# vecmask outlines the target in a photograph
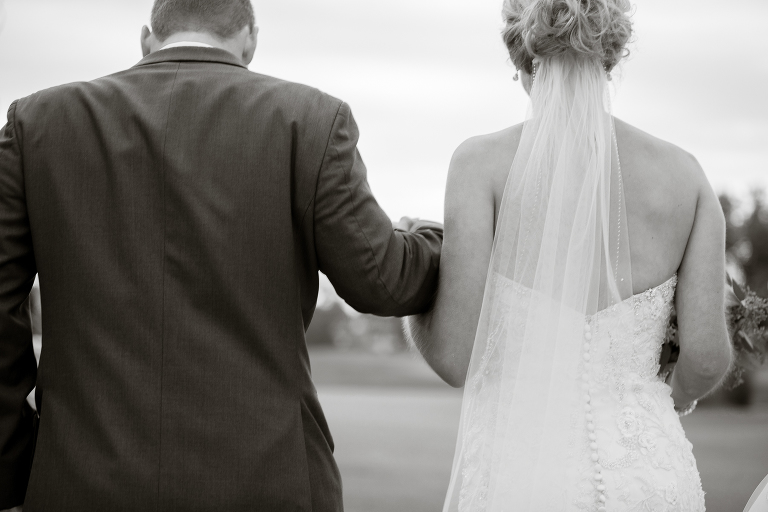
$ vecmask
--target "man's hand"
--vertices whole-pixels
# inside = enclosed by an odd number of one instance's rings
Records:
[[[393,228],[396,229],[408,232],[410,232],[413,226],[418,219],[407,217],[403,217],[398,221],[393,223]]]
[[[417,229],[424,228],[439,230],[443,230],[443,225],[437,222],[418,219],[418,218],[403,217],[397,222],[393,222],[393,228],[396,229],[408,232],[412,232]]]

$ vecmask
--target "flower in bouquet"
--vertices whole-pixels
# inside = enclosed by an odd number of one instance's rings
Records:
[[[765,363],[768,352],[768,300],[761,298],[746,286],[742,288],[736,282],[729,278],[728,297],[726,308],[729,329],[734,350],[734,366],[724,384],[726,388],[732,389],[743,383],[743,375],[746,370],[752,370]]]

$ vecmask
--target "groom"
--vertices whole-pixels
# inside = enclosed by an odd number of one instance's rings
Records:
[[[442,235],[440,229],[410,222],[396,231],[369,191],[365,168],[356,148],[358,130],[347,105],[312,88],[249,72],[246,67],[255,52],[257,29],[249,0],[157,0],[152,11],[152,33],[145,27],[141,42],[146,57],[135,67],[93,82],[64,85],[12,103],[0,139],[0,510],[24,504],[24,511],[342,511],[341,481],[332,455],[333,443],[312,382],[304,335],[316,305],[319,270],[327,275],[342,298],[359,311],[400,317],[424,311],[435,292]],[[27,297],[38,272],[41,284],[45,349],[36,374]],[[39,420],[24,400],[36,384]]]

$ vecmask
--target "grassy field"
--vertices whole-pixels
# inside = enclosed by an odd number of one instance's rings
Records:
[[[312,352],[313,371],[336,445],[336,455],[344,481],[345,505],[347,512],[432,512],[441,510],[451,468],[461,402],[461,393],[446,386],[426,368],[422,361],[408,354],[377,356],[355,353]],[[761,394],[760,403],[747,410],[711,406],[702,408],[682,421],[694,448],[707,497],[707,512],[741,512],[752,492],[768,472],[768,403]]]

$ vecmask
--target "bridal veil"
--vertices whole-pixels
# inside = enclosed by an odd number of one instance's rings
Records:
[[[579,436],[590,437],[589,381],[583,374],[589,367],[589,317],[604,309],[630,307],[626,299],[632,295],[631,265],[624,193],[608,92],[607,74],[599,59],[562,54],[535,61],[530,113],[507,182],[499,215],[484,299],[466,384],[455,459],[444,512],[495,512],[499,511],[532,512],[569,510],[575,472],[589,470],[599,477],[600,465],[575,452]]]

